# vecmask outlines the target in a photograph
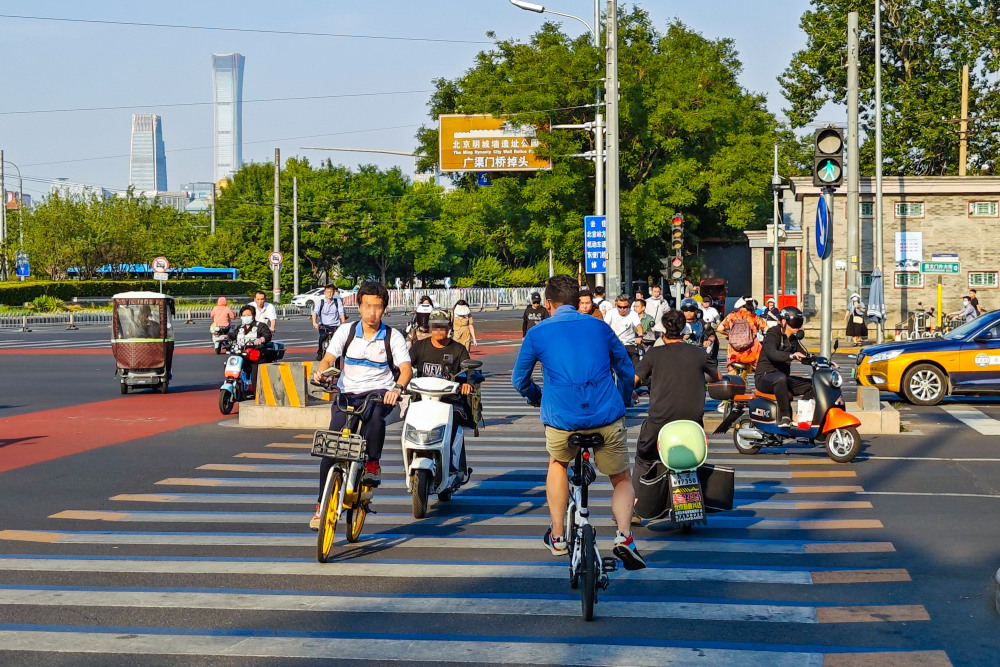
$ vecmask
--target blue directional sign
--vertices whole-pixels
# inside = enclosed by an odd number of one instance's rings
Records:
[[[826,259],[832,253],[832,229],[831,229],[829,212],[826,204],[825,197],[820,196],[817,209],[815,227],[817,253],[820,259]]]
[[[16,270],[16,276],[21,277],[30,277],[30,266],[27,254],[22,252],[17,252],[15,264]]]
[[[602,274],[607,272],[607,229],[605,216],[586,216],[584,220],[585,231],[584,235],[585,247],[585,273],[590,274]]]
[[[484,172],[481,172],[478,174],[477,185],[481,187],[486,187],[491,186],[490,178],[488,173]]]

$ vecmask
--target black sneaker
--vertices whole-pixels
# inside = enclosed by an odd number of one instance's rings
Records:
[[[631,533],[627,536],[619,531],[614,541],[613,554],[620,559],[626,570],[636,570],[643,569],[647,566],[644,560],[637,550]]]
[[[794,425],[791,419],[787,417],[782,417],[777,424],[778,428],[785,429],[792,428]]]

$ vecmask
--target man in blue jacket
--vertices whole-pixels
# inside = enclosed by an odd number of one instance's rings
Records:
[[[598,470],[610,477],[613,487],[612,509],[618,528],[613,552],[630,571],[646,567],[635,546],[630,529],[634,500],[630,471],[625,419],[626,406],[631,402],[634,368],[625,348],[608,326],[596,318],[578,313],[579,289],[575,279],[565,274],[549,278],[545,291],[545,306],[551,316],[527,331],[512,374],[513,386],[534,405],[541,405],[541,420],[545,426],[546,448],[550,456],[546,485],[546,495],[552,524],[544,536],[545,546],[556,556],[567,554],[564,520],[569,494],[567,468],[576,455],[576,449],[567,443],[572,433],[601,433],[606,444],[593,453]],[[533,369],[539,361],[543,366],[544,392],[532,381]]]

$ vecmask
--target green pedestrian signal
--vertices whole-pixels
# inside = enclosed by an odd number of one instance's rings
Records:
[[[816,130],[814,138],[814,155],[813,186],[820,187],[841,185],[843,181],[844,147],[843,130],[832,125]]]

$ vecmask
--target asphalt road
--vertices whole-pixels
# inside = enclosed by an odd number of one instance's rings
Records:
[[[449,503],[433,502],[427,520],[413,521],[400,470],[398,425],[387,436],[384,479],[360,546],[338,541],[336,563],[316,564],[313,534],[305,526],[314,505],[316,474],[307,433],[239,428],[218,414],[215,401],[223,363],[207,349],[206,324],[177,325],[178,353],[169,395],[119,394],[105,328],[0,333],[0,647],[0,664],[9,665],[264,665],[309,664],[328,658],[377,664],[460,664],[1000,665],[1000,635],[990,582],[1000,563],[1000,403],[978,401],[903,410],[909,433],[867,438],[863,455],[850,465],[833,464],[817,449],[803,447],[739,458],[728,436],[711,437],[711,460],[737,469],[737,506],[684,537],[667,523],[639,528],[635,534],[651,567],[638,573],[615,572],[590,624],[579,621],[579,600],[565,580],[565,564],[537,544],[547,524],[543,492],[545,459],[538,418],[508,387],[518,329],[515,313],[485,313],[477,322],[489,382],[483,393],[489,427],[468,443],[474,480]],[[292,344],[286,359],[311,359],[312,331],[303,317],[279,324],[280,338]],[[602,550],[610,553],[609,487],[600,485],[592,502]],[[644,413],[642,404],[629,415],[631,442]]]

